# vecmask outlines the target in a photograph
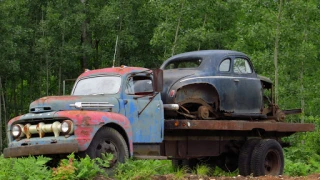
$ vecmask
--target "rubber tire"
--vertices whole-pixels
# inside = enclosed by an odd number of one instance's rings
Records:
[[[283,173],[284,165],[284,158],[282,148],[281,146],[276,140],[272,139],[264,139],[259,142],[255,147],[253,151],[253,153],[251,157],[251,171],[253,172],[253,176],[276,175],[280,175]]]
[[[113,164],[109,164],[111,169],[116,166],[117,163],[121,163],[125,162],[125,160],[129,158],[129,153],[127,144],[123,137],[119,132],[112,128],[108,127],[102,127],[96,134],[91,142],[89,147],[88,148],[85,152],[91,159],[97,158],[97,157],[101,158],[101,155],[96,153],[98,153],[97,150],[100,147],[101,143],[107,142],[108,144],[112,143],[112,146],[114,146],[116,151],[114,154],[118,155],[117,156],[116,162],[112,165]],[[106,152],[101,152],[104,153]]]
[[[251,156],[253,151],[255,147],[260,141],[260,139],[250,139],[245,142],[240,151],[238,163],[239,173],[242,176],[248,176],[252,173],[251,170]]]

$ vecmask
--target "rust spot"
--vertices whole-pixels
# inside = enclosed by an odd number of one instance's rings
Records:
[[[84,116],[82,122],[83,125],[88,126],[90,125],[91,118],[88,116]]]
[[[88,136],[90,133],[87,131],[83,130],[82,129],[80,133],[83,135]]]

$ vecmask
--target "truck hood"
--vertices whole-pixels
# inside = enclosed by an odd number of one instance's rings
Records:
[[[29,112],[32,113],[39,113],[55,111],[73,110],[77,110],[81,109],[86,110],[93,110],[119,112],[119,103],[118,99],[114,97],[110,97],[102,95],[91,95],[87,96],[51,96],[43,97],[31,103],[29,108]],[[84,107],[84,105],[80,107],[78,106],[82,104],[86,104]]]

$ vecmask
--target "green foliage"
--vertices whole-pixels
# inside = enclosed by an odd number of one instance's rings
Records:
[[[54,168],[52,173],[53,179],[91,179],[100,174],[106,175],[103,168],[107,168],[110,167],[109,161],[112,160],[113,156],[112,154],[104,154],[102,159],[98,158],[97,158],[93,160],[88,156],[84,158],[80,158],[80,160],[75,159],[75,157],[73,153],[68,156],[68,159],[63,159],[60,164],[58,168]]]
[[[210,176],[211,174],[210,175],[211,171],[211,168],[205,165],[197,165],[196,170],[196,174],[199,176]]]
[[[36,157],[20,158],[10,158],[6,159],[2,156],[0,156],[0,165],[1,169],[0,174],[0,179],[9,179],[7,180],[13,179],[11,180],[20,179],[26,179],[31,180],[35,179],[36,180],[51,179],[51,170],[48,170],[46,166],[44,165],[51,159],[41,156]]]
[[[296,147],[292,147],[290,148],[286,148],[285,151],[285,171],[284,173],[291,176],[305,176],[309,174],[318,173],[320,172],[320,156],[313,151],[313,150],[308,147],[302,147],[300,148]]]
[[[185,167],[179,168],[173,173],[173,175],[175,180],[179,180],[184,178],[184,177],[188,171],[188,168],[184,166]]]
[[[118,164],[115,170],[115,175],[113,176],[117,179],[124,179],[122,180],[129,179],[150,179],[150,177],[154,175],[158,175],[169,174],[173,172],[173,169],[170,161],[160,160],[134,160],[130,159],[125,162],[126,163]]]
[[[238,175],[239,174],[238,170],[237,170],[233,172],[226,172],[220,168],[216,166],[213,173],[213,176],[229,176],[229,177],[233,176],[233,177]]]
[[[319,136],[320,118],[312,116],[305,116],[305,122],[314,123],[316,127],[314,132],[298,133],[284,139],[285,141],[290,143],[293,147],[286,148],[284,149],[285,159],[285,174],[295,176],[303,176],[314,173],[320,173],[320,146],[317,145],[320,143]]]

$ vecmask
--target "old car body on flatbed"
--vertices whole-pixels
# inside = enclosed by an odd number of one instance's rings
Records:
[[[164,88],[162,92],[162,99],[165,104],[179,103],[180,109],[174,113],[170,112],[166,113],[168,118],[173,118],[186,117],[194,119],[218,119],[232,117],[231,119],[271,119],[284,120],[284,115],[275,104],[271,96],[272,92],[267,96],[265,91],[272,91],[272,81],[268,78],[257,75],[248,56],[240,52],[228,50],[204,50],[200,51],[189,52],[176,55],[170,58],[163,63],[160,68],[164,71]],[[276,112],[278,109],[278,115]]]
[[[253,172],[255,176],[266,174],[277,175],[283,172],[283,156],[280,144],[284,145],[280,138],[298,132],[313,131],[314,124],[286,123],[273,120],[263,121],[259,119],[246,120],[240,119],[211,119],[177,118],[164,119],[165,111],[174,112],[180,110],[179,104],[163,104],[160,93],[176,86],[164,80],[164,86],[166,90],[162,92],[162,70],[151,70],[144,68],[128,67],[122,66],[118,67],[100,69],[85,72],[78,77],[70,96],[51,96],[41,98],[30,104],[29,113],[16,117],[9,121],[7,134],[9,142],[8,147],[4,149],[4,158],[34,155],[41,155],[54,156],[56,160],[72,152],[82,156],[86,154],[93,158],[102,157],[102,153],[113,153],[112,166],[130,157],[143,158],[149,157],[154,158],[167,158],[172,160],[174,166],[187,165],[191,167],[193,163],[200,163],[204,160],[211,165],[217,165],[227,170],[232,171],[239,167],[241,176]],[[264,171],[264,160],[260,160],[256,157],[265,156],[267,160],[270,154],[272,164]],[[256,146],[266,147],[272,153],[261,151],[254,151]],[[261,168],[253,169],[248,168],[252,159],[255,164],[261,165]],[[260,107],[263,102],[259,100],[254,104]],[[252,77],[253,81],[261,83],[256,77]],[[246,154],[254,153],[251,157]],[[189,82],[188,78],[183,82]],[[164,102],[170,102],[167,98]]]

